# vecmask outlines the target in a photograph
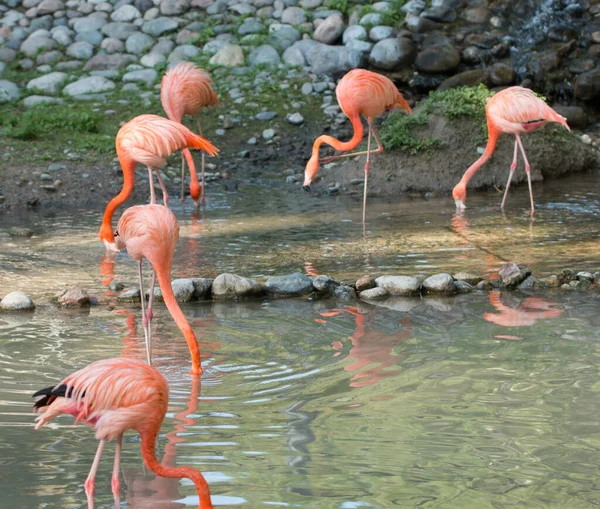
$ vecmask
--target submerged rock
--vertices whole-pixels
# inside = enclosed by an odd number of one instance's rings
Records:
[[[119,301],[126,302],[138,302],[141,300],[139,288],[135,288],[126,291],[120,294],[117,298]]]
[[[216,277],[212,284],[212,295],[214,299],[229,300],[233,300],[241,298],[246,298],[257,297],[263,294],[263,289],[261,284],[254,280],[242,277],[238,275],[228,273],[224,273]]]
[[[313,290],[313,284],[311,279],[307,275],[300,273],[295,273],[290,275],[280,276],[274,276],[269,278],[265,284],[265,288],[268,292],[270,294],[276,297],[293,297],[305,295],[309,293]]]
[[[418,295],[421,286],[417,278],[410,276],[395,276],[388,275],[384,276],[380,276],[375,280],[378,287],[384,287],[391,296],[403,296]]]
[[[89,295],[85,290],[79,287],[72,287],[61,294],[58,298],[58,304],[64,307],[89,307],[91,303]]]
[[[25,293],[20,291],[15,291],[6,295],[0,302],[0,309],[6,311],[30,311],[35,309],[35,305],[31,298]]]
[[[474,286],[481,282],[483,278],[479,276],[477,276],[467,272],[460,272],[455,274],[454,273],[453,277],[455,281],[463,281],[469,283],[469,284]]]

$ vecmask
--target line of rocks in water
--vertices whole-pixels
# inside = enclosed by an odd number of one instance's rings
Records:
[[[334,298],[339,301],[351,301],[357,299],[372,303],[398,297],[419,297],[427,295],[447,296],[499,289],[530,291],[543,289],[584,290],[600,285],[600,272],[576,271],[566,269],[557,274],[542,278],[535,278],[528,267],[507,262],[498,272],[488,279],[464,272],[454,274],[440,273],[429,276],[384,275],[379,277],[363,276],[353,283],[344,283],[325,275],[311,277],[301,273],[270,277],[263,283],[234,274],[224,273],[214,278],[185,278],[172,280],[172,288],[176,299],[181,302],[216,300],[236,301],[263,298],[298,298],[319,299]],[[74,287],[56,294],[53,302],[62,307],[88,307],[99,302],[80,287]],[[16,291],[8,294],[0,301],[0,311],[33,311],[36,305],[25,292]],[[131,288],[115,296],[118,302],[140,302],[141,296],[139,288]],[[122,283],[113,281],[108,287],[116,293],[126,288]],[[156,300],[162,301],[162,293],[157,286],[154,293]]]

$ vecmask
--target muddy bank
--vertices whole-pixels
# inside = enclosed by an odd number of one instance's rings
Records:
[[[407,152],[389,151],[376,155],[372,160],[368,186],[369,195],[390,196],[409,191],[449,193],[460,179],[466,170],[481,154],[486,142],[480,121],[465,117],[452,121],[442,116],[431,116],[428,125],[413,131],[416,137],[422,139],[429,137],[442,141],[440,146],[413,155]],[[593,146],[584,144],[575,136],[554,125],[550,125],[537,132],[522,138],[531,167],[532,181],[540,181],[561,177],[580,172],[597,172],[600,168],[600,151]],[[493,156],[469,183],[468,190],[492,186],[505,187],[513,156],[514,136],[504,135],[500,140]],[[320,170],[321,180],[314,188],[324,190],[333,183],[338,183],[349,192],[362,192],[362,186],[350,184],[353,180],[364,178],[364,156],[357,160],[345,160],[327,165]],[[526,182],[526,176],[523,163],[519,155],[519,164],[512,183]],[[350,138],[351,133],[347,131],[342,134],[342,140]]]

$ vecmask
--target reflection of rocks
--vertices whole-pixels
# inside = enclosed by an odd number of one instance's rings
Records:
[[[291,456],[286,457],[286,465],[293,467],[301,467],[311,460],[307,444],[311,443],[315,441],[315,437],[310,427],[310,423],[316,418],[316,412],[306,412],[298,410],[306,403],[303,401],[299,401],[291,405],[282,411],[289,417],[288,426],[288,430],[285,436],[286,443],[290,451],[300,453],[299,455]]]

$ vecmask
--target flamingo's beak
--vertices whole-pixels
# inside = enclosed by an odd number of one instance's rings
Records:
[[[311,189],[310,185],[304,185],[303,188],[303,190],[309,192]]]
[[[464,203],[459,199],[456,199],[455,201],[456,207],[458,211],[463,211],[466,207]]]
[[[193,200],[195,205],[195,208],[198,209],[200,208],[200,199],[196,200]]]
[[[108,240],[104,240],[103,242],[107,250],[107,251],[114,252],[118,252],[121,251],[117,248],[116,243],[112,242],[113,243],[106,241]]]

